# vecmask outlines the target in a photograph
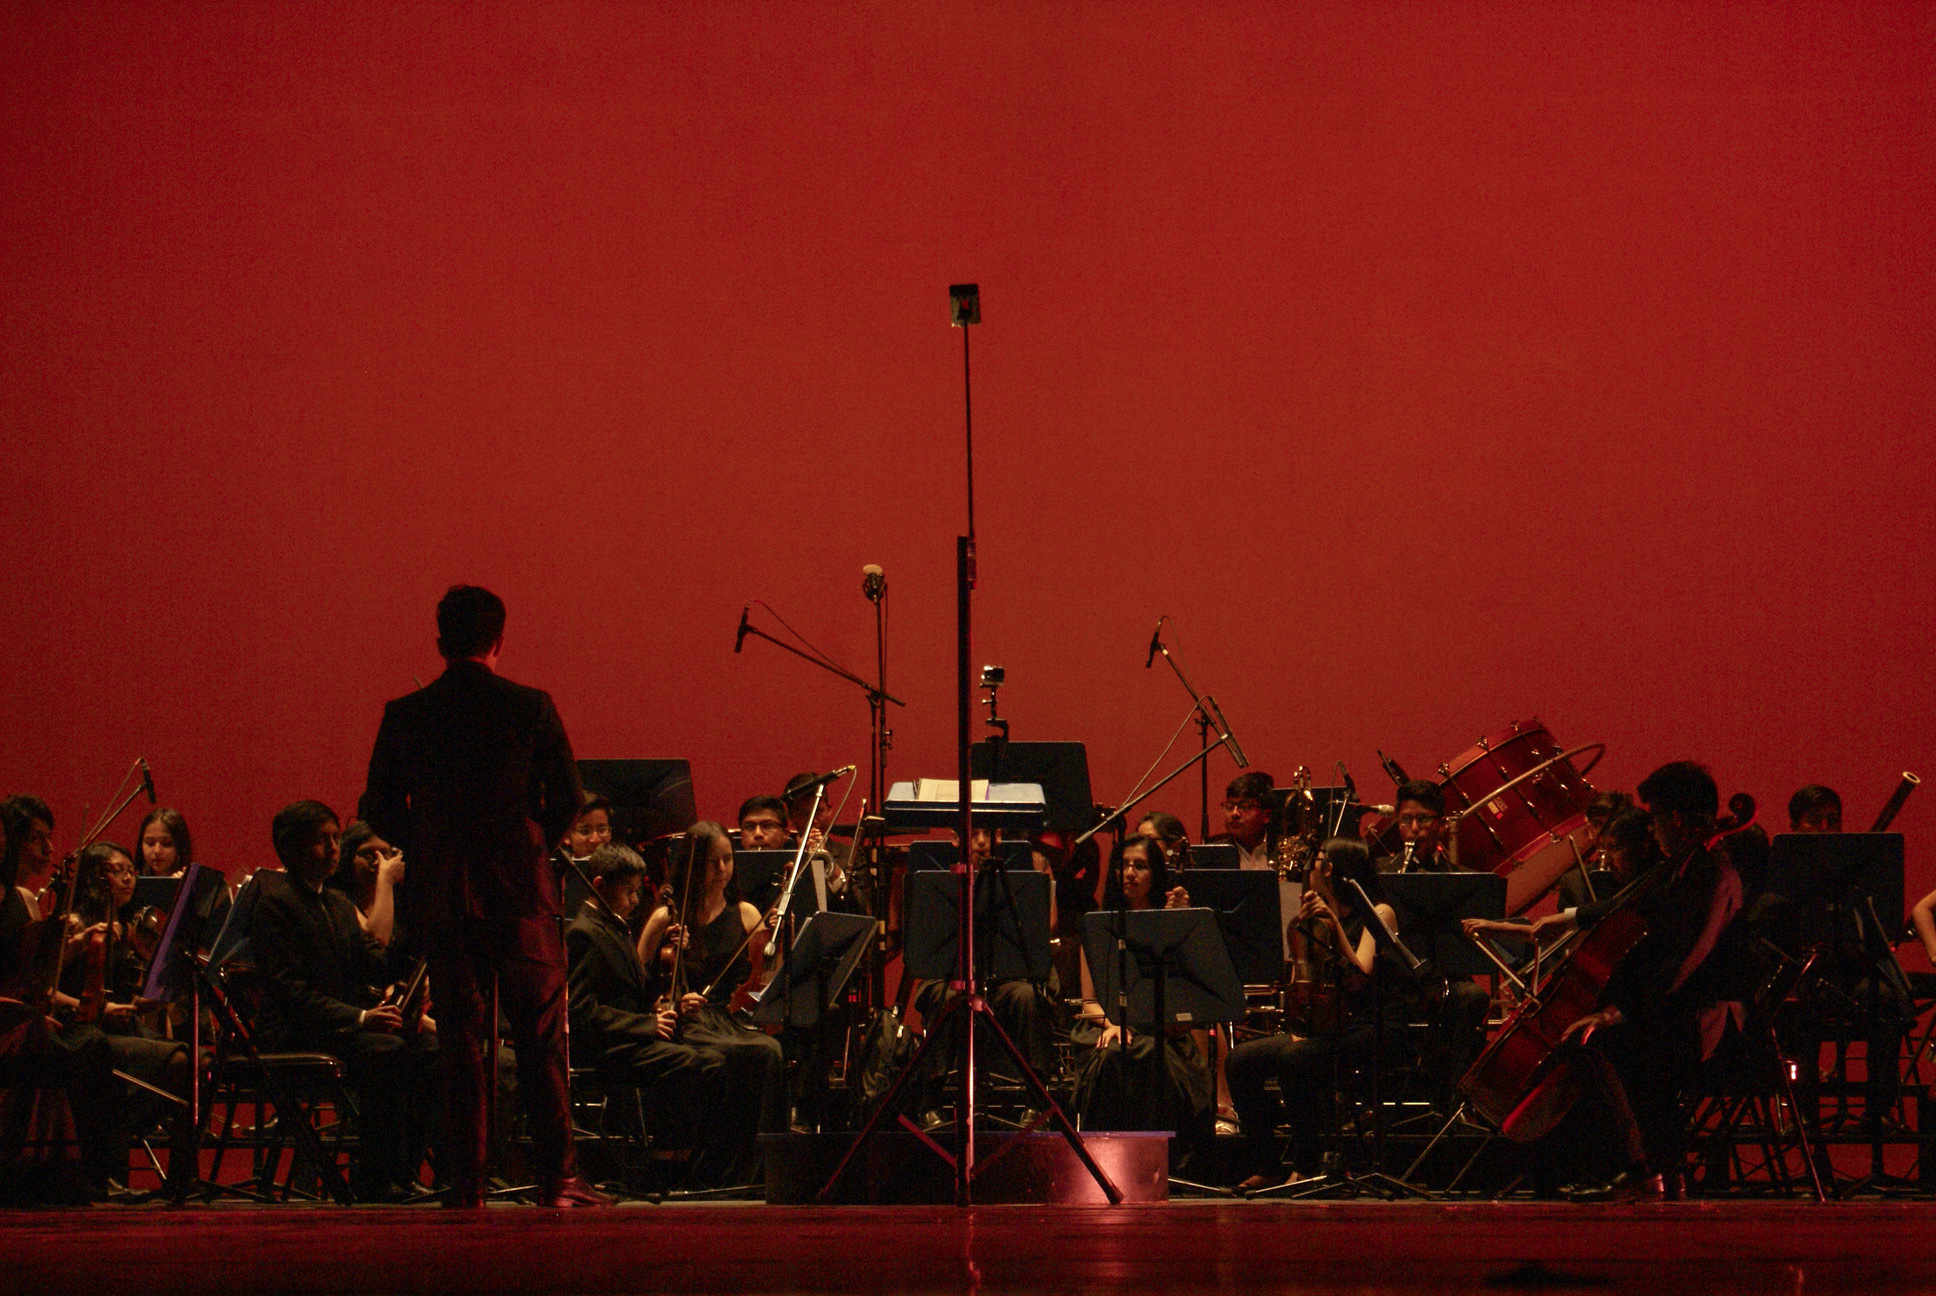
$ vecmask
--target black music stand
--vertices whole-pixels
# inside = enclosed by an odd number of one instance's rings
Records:
[[[808,917],[800,927],[774,977],[755,999],[754,1021],[769,1025],[783,1024],[805,1028],[820,1027],[865,954],[879,921],[870,917],[834,912],[819,912]]]
[[[1188,847],[1189,855],[1186,877],[1205,872],[1221,872],[1241,870],[1241,851],[1236,844],[1228,842],[1211,842],[1202,844],[1195,844]],[[1275,876],[1274,871],[1268,874],[1261,870],[1251,870],[1259,876]]]
[[[1221,935],[1215,911],[1205,908],[1182,909],[1098,910],[1084,915],[1084,947],[1098,999],[1107,1017],[1119,1026],[1154,1031],[1174,1025],[1193,1027],[1243,1020],[1248,1012],[1241,980]]]
[[[1234,870],[1189,873],[1180,879],[1193,905],[1213,911],[1231,962],[1243,985],[1275,985],[1283,976],[1283,926],[1278,875],[1273,871]]]
[[[1049,878],[1031,869],[1008,872],[1008,887],[996,884],[996,869],[984,869],[975,881],[975,926],[976,979],[1025,980],[1038,984],[1046,982],[1052,964],[1049,927]],[[930,870],[906,874],[906,927],[904,975],[927,981],[946,979],[956,971],[959,952],[959,890],[954,872]]]
[[[796,853],[793,849],[773,849],[743,850],[735,849],[733,861],[735,881],[743,899],[765,914],[777,898],[786,871],[791,865]]]
[[[1507,878],[1488,872],[1385,874],[1379,881],[1395,912],[1399,931],[1406,933],[1406,944],[1442,976],[1496,975],[1496,968],[1463,932],[1462,922],[1468,918],[1503,920],[1507,889]]]
[[[1023,742],[1000,740],[975,743],[971,749],[972,778],[1004,783],[1034,783],[1042,788],[1048,809],[1044,829],[1067,832],[1084,830],[1095,821],[1086,746],[1079,742]]]
[[[933,839],[911,842],[908,849],[908,868],[910,872],[952,871],[959,859],[959,849],[953,842]],[[1028,841],[1003,841],[995,844],[993,855],[1003,869],[1011,873],[1033,872],[1032,847]]]

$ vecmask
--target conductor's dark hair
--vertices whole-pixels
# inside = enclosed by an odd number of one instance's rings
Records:
[[[291,803],[277,812],[272,822],[272,841],[276,855],[286,869],[294,867],[300,860],[316,834],[324,825],[340,823],[340,819],[330,807],[320,801],[309,799]]]
[[[1662,765],[1640,783],[1636,790],[1639,798],[1653,812],[1677,812],[1691,817],[1712,819],[1718,812],[1719,802],[1717,785],[1710,771],[1698,762],[1682,760]]]
[[[1831,807],[1839,813],[1843,810],[1841,799],[1836,791],[1824,785],[1812,784],[1803,787],[1795,792],[1788,803],[1788,812],[1791,826],[1799,823],[1805,816]]]
[[[21,853],[35,821],[43,822],[51,829],[56,825],[52,811],[41,798],[28,794],[17,794],[0,803],[0,821],[4,822],[6,845],[4,856],[0,858],[0,886],[11,887],[17,884]]]
[[[1443,791],[1438,784],[1427,780],[1412,780],[1401,785],[1395,792],[1395,803],[1400,806],[1408,800],[1421,805],[1432,811],[1435,816],[1443,816],[1445,812],[1445,801]]]
[[[584,865],[587,872],[593,879],[621,879],[637,876],[645,876],[648,871],[647,865],[640,855],[629,847],[615,843],[611,843],[596,848]]]
[[[755,795],[745,800],[738,809],[737,822],[742,824],[754,813],[760,811],[772,811],[780,820],[784,826],[788,819],[788,810],[787,803],[779,797],[767,795]]]
[[[160,824],[169,835],[176,850],[176,868],[184,871],[193,861],[192,837],[184,816],[173,807],[159,806],[150,810],[142,820],[135,838],[137,852],[151,825]],[[144,867],[144,860],[139,856],[134,858],[138,868]]]
[[[504,601],[490,591],[477,586],[455,585],[448,590],[437,606],[438,650],[448,660],[463,660],[485,653],[501,640],[506,618]]]
[[[1118,885],[1120,865],[1129,849],[1139,845],[1144,846],[1152,875],[1148,896],[1149,908],[1162,908],[1171,885],[1169,879],[1167,854],[1160,839],[1144,834],[1132,834],[1122,839],[1112,852],[1105,880],[1104,909],[1116,909],[1125,903]]]
[[[1268,797],[1274,786],[1274,780],[1270,774],[1250,770],[1233,778],[1226,788],[1226,797],[1233,800],[1251,799],[1269,805]]]

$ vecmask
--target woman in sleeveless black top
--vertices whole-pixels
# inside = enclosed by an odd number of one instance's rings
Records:
[[[650,915],[640,936],[639,951],[648,970],[669,970],[677,949],[683,942],[676,1042],[720,1053],[725,1067],[720,1110],[710,1118],[720,1125],[719,1163],[700,1168],[699,1177],[726,1183],[751,1182],[758,1169],[757,1134],[786,1130],[782,1049],[778,1041],[728,1009],[730,1000],[751,969],[758,972],[766,934],[759,910],[740,899],[733,881],[732,840],[720,824],[704,820],[687,831],[687,851],[676,854],[672,868],[672,905],[659,907]],[[695,931],[690,940],[676,918],[688,913]],[[689,907],[678,893],[689,879],[694,892]]]
[[[1321,1129],[1338,1071],[1369,1067],[1377,1033],[1373,1005],[1378,1002],[1387,1021],[1404,1020],[1415,1007],[1416,993],[1397,970],[1378,958],[1376,943],[1345,879],[1356,879],[1374,901],[1374,912],[1390,931],[1397,932],[1394,910],[1380,901],[1379,881],[1364,843],[1336,837],[1327,842],[1313,866],[1298,918],[1342,965],[1345,1021],[1335,1038],[1309,1038],[1285,1034],[1251,1040],[1234,1048],[1226,1060],[1226,1075],[1245,1141],[1248,1176],[1239,1186],[1251,1190],[1279,1182],[1283,1172],[1274,1132],[1281,1121],[1291,1128],[1290,1164],[1296,1178],[1315,1174],[1321,1161]],[[1387,1032],[1383,1061],[1388,1067],[1403,1044],[1401,1038]],[[1277,1078],[1279,1094],[1271,1094],[1265,1081]]]

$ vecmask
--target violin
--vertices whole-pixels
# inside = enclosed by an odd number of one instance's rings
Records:
[[[1309,1038],[1337,1038],[1345,1025],[1341,953],[1335,946],[1335,934],[1329,927],[1299,916],[1293,919],[1290,934],[1290,975],[1285,987],[1285,1021]],[[1301,874],[1305,888],[1312,887],[1315,861]]]

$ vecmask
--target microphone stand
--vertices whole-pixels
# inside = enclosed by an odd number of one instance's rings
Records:
[[[1216,742],[1204,747],[1147,790],[1133,794],[1122,804],[1106,811],[1099,817],[1098,822],[1080,835],[1071,844],[1072,850],[1113,824],[1126,823],[1125,817],[1128,812],[1145,801],[1194,766],[1206,761],[1212,753],[1227,746],[1231,749],[1234,758],[1241,759],[1241,749],[1227,726],[1219,725],[1219,736]],[[1214,696],[1204,695],[1192,713],[1201,719],[1217,712]]]
[[[1196,708],[1195,721],[1199,732],[1200,748],[1199,759],[1203,762],[1200,771],[1200,826],[1199,841],[1207,841],[1210,836],[1208,801],[1208,758],[1211,748],[1208,735],[1212,725],[1210,713],[1203,705],[1203,699],[1194,688],[1167,645],[1160,640],[1160,622],[1155,644],[1156,648],[1191,697]],[[1246,763],[1233,743],[1233,751],[1240,767]]]

